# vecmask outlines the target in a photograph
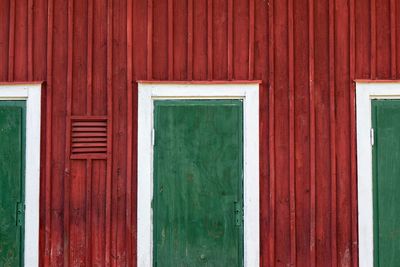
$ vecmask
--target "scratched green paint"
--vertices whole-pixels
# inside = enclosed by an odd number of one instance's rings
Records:
[[[375,136],[373,151],[373,195],[374,203],[373,207],[374,221],[374,267],[391,267],[400,266],[400,100],[372,100],[372,120]]]
[[[24,236],[23,229],[24,221],[22,212],[18,223],[17,212],[17,202],[23,205],[24,199],[24,176],[25,124],[25,101],[0,101],[0,267],[12,267],[23,266],[23,240]]]
[[[156,100],[154,104],[155,143],[154,150],[154,165],[153,234],[154,243],[153,252],[153,258],[154,266],[162,267],[199,266],[243,266],[243,185],[243,104],[241,100]],[[238,208],[239,212],[234,211]]]

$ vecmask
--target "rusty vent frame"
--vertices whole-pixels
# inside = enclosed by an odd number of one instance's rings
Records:
[[[75,116],[71,118],[71,159],[88,158],[107,158],[107,135],[108,137],[107,130],[107,117],[103,116],[85,116],[79,117]]]

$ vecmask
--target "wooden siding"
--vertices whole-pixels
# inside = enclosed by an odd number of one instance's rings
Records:
[[[1,0],[0,5],[0,82],[44,80],[47,84],[44,95],[41,196],[40,227],[40,266],[134,266],[136,254],[136,182],[137,80],[185,81],[240,80],[262,80],[260,96],[261,250],[262,266],[357,266],[357,216],[354,79],[400,79],[400,21],[400,4],[394,0],[111,0]],[[71,122],[76,117],[91,120],[101,117],[107,122],[107,152],[105,157],[71,158]]]

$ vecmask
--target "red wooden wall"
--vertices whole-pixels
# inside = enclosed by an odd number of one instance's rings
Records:
[[[357,213],[354,79],[396,79],[400,77],[400,3],[396,0],[7,0],[0,0],[0,82],[44,80],[46,84],[44,99],[40,227],[40,266],[135,266],[136,248],[136,152],[137,80],[201,80],[262,80],[260,96],[261,212],[261,252],[262,266],[357,266]],[[101,134],[92,147],[86,144],[76,145],[75,127],[83,127],[97,125]]]

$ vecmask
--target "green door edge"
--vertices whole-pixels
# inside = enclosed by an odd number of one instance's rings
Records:
[[[155,128],[158,123],[156,112],[156,104],[161,105],[169,105],[175,103],[182,103],[182,101],[189,102],[193,104],[200,104],[198,103],[207,104],[217,105],[226,104],[234,104],[240,101],[241,103],[240,109],[240,113],[242,125],[241,124],[242,131],[240,131],[241,147],[241,153],[239,154],[241,165],[237,167],[241,169],[241,181],[239,191],[239,195],[241,195],[241,204],[240,202],[241,210],[242,222],[239,231],[239,258],[241,262],[239,264],[240,266],[244,266],[244,184],[244,139],[243,135],[244,131],[244,119],[243,100],[239,99],[181,99],[177,100],[171,99],[162,99],[158,100],[154,100],[153,103],[154,112],[153,117],[153,124]],[[154,204],[157,203],[157,194],[154,193],[155,192],[154,187],[157,182],[157,172],[155,166],[156,162],[155,153],[153,153],[153,163],[152,168],[153,172],[153,198],[151,202],[151,207],[153,211],[153,215],[157,213],[157,205]],[[157,229],[155,220],[152,218],[153,228],[153,234],[152,232],[153,240],[152,250],[153,252],[153,266],[155,266],[156,252],[157,254],[156,241],[155,243],[157,233],[154,231]],[[153,152],[157,144],[157,140],[154,135]]]
[[[21,131],[22,140],[21,145],[22,143],[21,164],[21,194],[20,199],[23,207],[21,227],[20,232],[21,230],[20,251],[20,266],[24,266],[24,253],[25,223],[25,182],[26,148],[26,100],[0,100],[0,107],[20,107],[22,110],[22,116],[21,120],[22,124]]]

